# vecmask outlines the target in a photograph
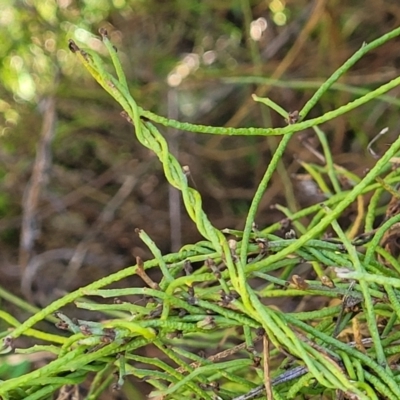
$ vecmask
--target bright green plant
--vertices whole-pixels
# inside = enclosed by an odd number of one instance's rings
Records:
[[[133,124],[138,141],[158,155],[169,183],[181,191],[186,210],[204,238],[202,242],[185,246],[177,253],[163,256],[155,244],[142,229],[137,233],[154,255],[154,259],[119,271],[65,296],[41,310],[31,310],[33,315],[21,324],[5,312],[0,312],[0,318],[14,329],[2,331],[4,354],[11,350],[15,339],[24,334],[45,342],[29,349],[16,349],[20,354],[45,350],[54,354],[54,360],[36,370],[0,383],[0,395],[4,399],[47,399],[63,385],[82,383],[90,373],[95,373],[87,399],[97,399],[113,379],[111,371],[119,371],[115,387],[122,387],[126,376],[131,375],[145,380],[154,387],[153,396],[166,399],[230,399],[241,400],[264,397],[278,399],[311,398],[316,395],[334,399],[341,392],[359,399],[400,399],[399,373],[389,360],[399,351],[397,343],[400,333],[396,326],[400,313],[399,293],[400,285],[400,268],[396,260],[378,246],[385,232],[400,221],[399,213],[388,219],[371,237],[371,241],[351,241],[338,222],[338,218],[360,197],[369,193],[373,195],[365,215],[361,215],[366,232],[371,231],[384,185],[389,187],[400,180],[396,170],[390,172],[390,162],[400,149],[400,138],[396,140],[368,173],[361,180],[333,162],[325,136],[319,125],[381,96],[400,83],[400,77],[335,110],[313,119],[306,119],[309,112],[327,90],[366,53],[400,34],[399,28],[361,48],[321,86],[299,113],[288,113],[270,99],[254,98],[286,117],[289,123],[285,128],[220,128],[183,123],[158,116],[139,107],[131,95],[118,57],[104,30],[100,32],[116,71],[116,77],[110,74],[97,54],[82,50],[71,40],[70,48],[93,77],[122,107],[124,117]],[[280,142],[253,198],[243,231],[221,230],[214,227],[203,210],[200,193],[188,185],[187,177],[179,163],[169,151],[166,141],[154,124],[160,124],[193,132],[226,135],[283,135]],[[293,213],[281,207],[301,235],[297,238],[290,235],[284,240],[273,234],[281,225],[275,224],[259,230],[255,229],[255,216],[262,197],[289,141],[295,133],[313,127],[321,143],[326,161],[326,166],[307,165],[310,173],[327,197],[327,201]],[[313,311],[286,313],[264,304],[264,299],[289,298],[306,295],[311,303],[314,296],[343,300],[340,305],[320,305]],[[104,322],[73,320],[58,310],[70,303],[87,310],[101,311],[109,318]],[[367,329],[369,339],[355,344],[340,340],[338,335],[353,324],[354,333],[360,323]],[[41,321],[51,318],[55,312],[59,321],[57,326],[70,332],[67,336],[51,334],[33,328]],[[197,353],[199,346],[206,349],[230,336],[242,343],[228,346],[209,358],[200,357]],[[106,287],[135,273],[144,279],[146,287],[111,289]],[[300,262],[308,262],[318,278],[309,281],[295,275],[288,280]],[[136,349],[155,346],[161,355],[157,358],[138,355]],[[129,295],[142,295],[149,301],[144,306],[122,301]],[[156,267],[163,273],[160,282],[153,282],[144,271]],[[93,296],[118,299],[114,304],[103,304],[90,301]],[[348,191],[341,188],[339,177],[345,177],[354,184]],[[394,265],[390,268],[375,260],[377,251]],[[326,240],[324,235],[330,226],[336,234],[336,240]],[[335,267],[338,274],[329,280],[327,267]],[[387,323],[382,332],[377,321],[384,318]],[[308,226],[302,224],[304,216],[313,216]],[[257,352],[254,345],[261,340],[264,350]],[[324,176],[330,179],[333,189],[325,183]],[[365,246],[365,251],[357,251],[356,244]],[[2,296],[14,301],[6,292],[2,291]],[[376,179],[385,174],[384,184]],[[193,262],[200,266],[192,270]]]

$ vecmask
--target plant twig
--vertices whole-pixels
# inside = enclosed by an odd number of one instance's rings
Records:
[[[23,215],[20,239],[19,258],[19,264],[22,276],[24,275],[27,266],[33,254],[34,246],[36,240],[40,234],[40,229],[37,217],[38,208],[42,193],[47,184],[51,165],[51,144],[54,136],[56,119],[56,101],[54,96],[50,96],[43,100],[44,115],[42,127],[31,178],[25,190],[22,202]]]
[[[270,359],[269,342],[268,338],[265,334],[263,337],[263,358],[264,380],[264,385],[267,397],[268,400],[273,400],[272,388],[272,384],[270,374],[270,372],[269,357]]]

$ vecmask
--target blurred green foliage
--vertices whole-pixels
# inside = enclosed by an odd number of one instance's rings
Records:
[[[26,102],[38,102],[43,95],[56,90],[55,79],[60,74],[71,79],[78,77],[82,72],[74,68],[75,63],[71,57],[66,45],[68,37],[74,37],[84,41],[95,40],[90,32],[113,12],[127,6],[125,1],[94,1],[48,0],[44,1],[6,0],[0,3],[0,54],[3,61],[0,70],[0,78],[3,85],[0,106],[0,111],[5,119],[1,127],[2,135],[7,131],[7,127],[15,125],[19,121],[18,104]]]

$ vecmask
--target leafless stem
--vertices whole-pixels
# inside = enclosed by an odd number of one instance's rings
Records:
[[[47,184],[49,172],[51,165],[51,143],[54,136],[56,117],[55,97],[51,96],[44,99],[44,109],[43,122],[41,131],[31,178],[26,188],[22,201],[22,221],[19,252],[19,264],[22,276],[33,254],[35,242],[40,234],[40,228],[37,217],[38,208],[42,192]]]
[[[265,334],[263,337],[263,354],[264,382],[264,386],[266,391],[267,399],[269,400],[273,400],[272,385],[272,384],[270,376],[269,357],[270,359],[269,342],[268,338]]]
[[[151,288],[157,290],[159,289],[159,285],[150,278],[145,271],[143,265],[143,261],[140,257],[136,257],[137,269],[137,275],[141,277],[144,282]]]

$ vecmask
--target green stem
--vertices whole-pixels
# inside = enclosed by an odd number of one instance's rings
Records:
[[[288,143],[292,137],[292,134],[283,137],[276,150],[258,187],[254,196],[246,219],[245,226],[243,232],[243,236],[242,245],[240,253],[240,260],[242,265],[246,265],[247,261],[247,255],[250,236],[253,225],[257,211],[263,195],[271,178],[274,171],[286,148]]]
[[[399,35],[400,35],[400,27],[399,27],[373,41],[372,43],[366,44],[364,43],[361,48],[338,69],[334,73],[317,91],[312,97],[305,105],[300,113],[301,118],[304,119],[326,91],[346,72],[360,59],[368,52],[380,46],[391,39]]]
[[[368,185],[372,183],[382,170],[386,167],[390,159],[400,150],[400,136],[391,146],[384,155],[380,158],[376,164],[362,180],[341,200],[330,214],[323,217],[318,224],[317,224],[305,234],[298,239],[297,241],[275,254],[271,255],[266,259],[258,262],[257,264],[260,268],[264,268],[284,258],[288,255],[294,252],[310,240],[320,234],[330,225],[333,220],[337,219],[348,206],[353,203],[357,196],[361,194]]]

